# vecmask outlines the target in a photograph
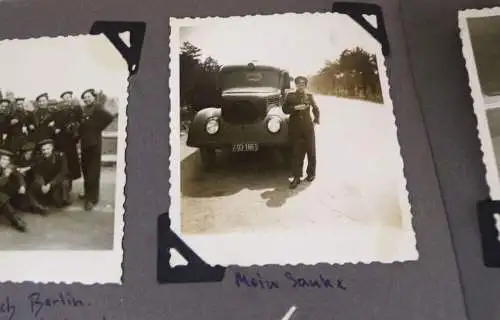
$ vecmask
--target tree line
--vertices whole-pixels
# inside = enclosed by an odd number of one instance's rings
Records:
[[[202,59],[202,54],[201,49],[185,41],[181,47],[179,59],[180,67],[180,100],[181,106],[193,106],[198,110],[216,105],[219,101],[219,95],[217,91],[217,75],[222,66],[213,58],[209,57]]]
[[[310,91],[320,94],[351,98],[363,99],[382,103],[382,97],[377,65],[376,56],[358,47],[344,50],[336,60],[326,62],[324,67],[310,77]],[[222,66],[212,57],[202,58],[202,50],[189,42],[184,42],[181,46],[179,56],[180,84],[181,125],[183,120],[189,121],[196,111],[220,104],[220,93],[217,89],[217,75]]]
[[[345,49],[336,60],[330,61],[326,61],[323,68],[310,78],[310,88],[313,92],[326,95],[331,95],[348,98],[362,99],[380,103],[383,102],[377,64],[376,56],[367,52],[358,46],[352,49]]]

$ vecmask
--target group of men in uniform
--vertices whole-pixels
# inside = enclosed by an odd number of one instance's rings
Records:
[[[18,98],[13,101],[0,99],[0,213],[4,215],[15,229],[24,232],[27,228],[26,223],[17,215],[16,210],[47,215],[50,207],[62,208],[69,205],[73,181],[84,175],[84,193],[78,196],[84,200],[84,210],[89,211],[98,203],[101,165],[101,154],[102,132],[116,117],[106,110],[94,89],[88,89],[82,93],[83,106],[74,98],[72,91],[63,92],[58,103],[50,103],[48,93],[43,93],[36,97],[34,109],[30,104],[26,104],[24,98]],[[80,157],[78,150],[80,144]]]

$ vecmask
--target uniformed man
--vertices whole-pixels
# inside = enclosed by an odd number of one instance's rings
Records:
[[[11,111],[11,108],[12,102],[8,99],[3,98],[5,99],[0,99],[0,108],[8,113]]]
[[[19,217],[17,215],[14,208],[10,203],[10,198],[8,194],[3,192],[1,189],[6,186],[11,179],[10,175],[12,171],[4,170],[0,176],[0,213],[4,216],[15,229],[22,232],[25,232],[27,228],[26,223]],[[0,149],[0,162],[8,163],[8,160],[5,159],[4,156],[10,157],[11,154],[8,150]]]
[[[37,159],[34,153],[35,147],[35,143],[29,141],[21,147],[21,151],[17,158],[15,162],[17,169],[23,176],[27,186],[32,186],[34,181],[34,177],[33,168],[35,164]]]
[[[39,142],[39,146],[41,153],[41,157],[38,158],[32,170],[34,174],[33,192],[39,202],[45,205],[61,208],[70,204],[70,199],[67,178],[67,164],[64,153],[54,151],[54,143],[52,139],[46,139]]]
[[[293,152],[292,169],[293,179],[289,187],[294,190],[301,182],[304,158],[306,154],[308,162],[307,169],[307,181],[311,182],[315,179],[316,169],[315,135],[314,128],[314,124],[319,124],[319,109],[312,94],[306,91],[308,80],[304,76],[295,77],[296,90],[288,93],[286,97],[282,108],[283,112],[290,115],[288,127],[290,140],[292,144]],[[311,117],[311,110],[314,117],[314,121]]]
[[[24,104],[25,106],[25,101],[26,99],[22,97],[19,97],[15,99],[15,108],[20,110],[24,110],[25,109]]]
[[[29,133],[28,128],[29,124],[33,124],[32,119],[29,119],[29,114],[25,110],[24,104],[26,100],[23,98],[16,98],[14,107],[11,113],[10,121],[10,125],[8,135],[8,142],[9,149],[17,155],[23,145],[28,141],[29,137]]]
[[[34,112],[35,128],[35,137],[36,141],[40,141],[46,139],[52,138],[54,134],[54,130],[55,122],[53,118],[53,115],[49,109],[49,97],[47,93],[42,93],[36,97],[36,102],[37,106]]]
[[[36,130],[36,125],[34,111],[35,109],[33,104],[29,101],[24,101],[22,104],[20,103],[17,105],[20,110],[21,106],[24,111],[24,121],[27,128],[28,135],[27,133],[28,138],[27,140],[32,142],[36,142],[36,136],[35,138]]]
[[[82,116],[82,110],[79,104],[73,98],[73,91],[65,91],[59,96],[62,100],[57,109],[55,119],[55,137],[54,137],[56,149],[64,153],[67,161],[68,169],[68,177],[69,189],[72,190],[72,181],[81,178],[81,167],[77,148],[78,138],[78,130]]]
[[[0,99],[0,144],[5,146],[6,145],[7,145],[8,140],[8,136],[10,125],[10,117],[11,109],[10,104],[11,106],[11,101],[7,99]]]
[[[102,145],[102,131],[113,121],[114,116],[106,110],[102,104],[97,101],[97,94],[94,89],[88,89],[83,92],[81,97],[84,102],[82,121],[80,127],[80,137],[81,153],[82,169],[84,180],[84,190],[85,210],[90,211],[98,203],[99,198],[101,163]]]
[[[17,169],[17,168],[12,162],[13,152],[3,149],[0,151],[0,176],[8,177],[0,186],[0,193],[8,197],[9,204],[13,209],[17,209],[28,212],[41,213],[39,214],[46,215],[46,208],[40,205],[28,190],[28,186],[21,173]]]
[[[69,132],[71,132],[75,141],[78,141],[79,135],[79,127],[82,120],[82,108],[78,100],[73,98],[73,91],[66,91],[61,94],[61,97],[64,102],[64,106],[69,107],[70,112],[68,129],[69,127]]]

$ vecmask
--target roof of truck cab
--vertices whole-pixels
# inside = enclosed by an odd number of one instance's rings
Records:
[[[230,65],[226,65],[222,66],[221,71],[229,71],[239,69],[246,67],[249,67],[249,64],[232,64]],[[281,68],[269,65],[259,64],[254,64],[254,68],[256,69],[263,70],[268,70],[283,71],[287,71]]]

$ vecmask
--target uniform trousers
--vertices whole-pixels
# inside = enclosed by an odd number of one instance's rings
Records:
[[[82,146],[81,155],[81,160],[82,170],[84,181],[84,188],[85,200],[90,201],[96,203],[99,201],[100,187],[101,161],[101,156],[102,150],[101,143],[90,146]]]
[[[0,204],[2,204],[5,200],[11,208],[17,209],[19,210],[28,212],[39,207],[39,203],[33,195],[28,188],[28,185],[24,185],[26,189],[24,194],[20,194],[19,191],[21,184],[17,178],[12,175],[7,185],[2,188],[1,192],[2,196],[0,196]],[[6,210],[8,211],[11,209],[7,208]]]
[[[293,154],[292,171],[294,178],[298,178],[302,177],[304,160],[305,156],[307,155],[308,164],[307,167],[306,172],[308,176],[315,176],[316,170],[316,156],[315,139],[315,135],[314,128],[305,132],[303,131],[295,136],[292,141]]]
[[[15,209],[14,208],[8,201],[6,202],[0,201],[0,214],[4,216],[12,225],[19,225],[19,223],[22,223],[16,215]],[[4,194],[0,193],[0,197],[4,197]]]
[[[44,194],[41,189],[42,185],[36,181],[32,184],[31,191],[37,200],[44,205],[53,205],[56,207],[60,208],[68,204],[69,204],[69,195],[68,180],[63,180],[62,182],[52,185],[49,192]]]

